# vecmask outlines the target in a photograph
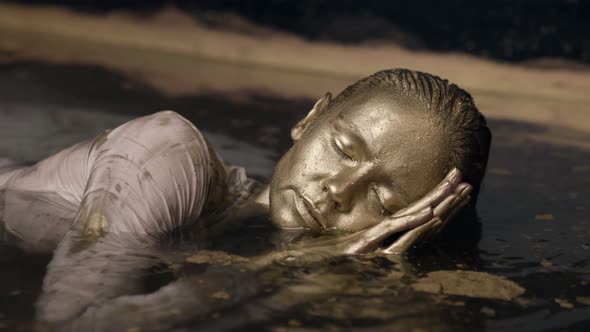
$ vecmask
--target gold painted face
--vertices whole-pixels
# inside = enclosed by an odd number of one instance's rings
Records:
[[[346,232],[354,232],[379,223],[384,218],[423,196],[443,179],[448,170],[446,166],[446,137],[443,131],[436,127],[428,114],[410,102],[394,101],[383,93],[377,93],[370,96],[365,95],[356,97],[322,111],[314,109],[298,126],[294,145],[281,159],[275,169],[270,188],[270,209],[273,222],[283,228],[308,228],[316,230],[327,229]]]

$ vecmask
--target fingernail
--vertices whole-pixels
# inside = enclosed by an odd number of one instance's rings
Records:
[[[461,172],[456,168],[454,168],[451,172],[449,176],[449,181],[452,183],[456,183],[460,182],[461,176]]]
[[[460,195],[462,196],[466,196],[470,194],[471,194],[472,190],[473,192],[473,188],[472,186],[468,184],[467,187],[462,190]]]
[[[451,181],[449,180],[445,180],[442,185],[442,189],[447,189],[451,187],[452,185]]]
[[[455,189],[455,191],[457,194],[461,194],[469,185],[468,183],[460,183]]]
[[[447,178],[452,178],[452,177],[456,176],[456,174],[460,171],[456,168],[454,168],[448,173]]]

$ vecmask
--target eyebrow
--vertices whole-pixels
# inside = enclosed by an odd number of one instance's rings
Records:
[[[368,146],[365,140],[363,139],[357,126],[345,120],[342,114],[337,115],[337,121],[350,131],[354,139],[365,147]],[[394,180],[390,178],[389,181],[391,183],[392,189],[402,197],[403,202],[406,206],[411,204],[409,197],[406,191]]]
[[[352,138],[365,147],[367,147],[366,141],[365,141],[360,133],[360,131],[357,126],[345,120],[341,113],[337,116],[337,121],[350,131],[350,134],[354,137]]]

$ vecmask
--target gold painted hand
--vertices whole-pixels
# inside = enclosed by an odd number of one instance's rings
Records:
[[[391,216],[386,217],[382,222],[363,230],[350,234],[333,238],[322,245],[333,245],[336,253],[351,254],[358,254],[379,252],[388,254],[405,252],[420,241],[425,240],[438,234],[457,212],[469,202],[472,189],[471,185],[461,182],[461,174],[459,170],[455,169],[450,171],[443,181],[421,199]],[[382,242],[393,234],[408,231],[386,248],[381,248]]]
[[[432,208],[432,218],[427,222],[418,226],[404,234],[393,243],[386,248],[380,250],[380,252],[388,254],[399,253],[403,253],[409,250],[413,246],[421,241],[429,239],[439,234],[448,223],[459,211],[469,203],[473,187],[469,184],[461,181],[461,174],[459,170],[453,169],[439,185],[421,199],[412,204],[408,207],[397,212],[393,217],[416,214],[421,209],[428,208]]]
[[[375,225],[354,233],[342,235],[327,235],[316,238],[300,241],[289,250],[274,254],[275,257],[291,257],[306,261],[314,261],[319,258],[343,254],[361,254],[374,253],[397,254],[405,252],[420,241],[425,240],[439,233],[455,214],[469,202],[472,189],[471,185],[461,182],[461,173],[455,169],[450,172],[441,183],[422,198],[391,216],[386,217],[383,221]],[[383,242],[389,237],[403,231],[408,231],[386,248],[382,247]]]

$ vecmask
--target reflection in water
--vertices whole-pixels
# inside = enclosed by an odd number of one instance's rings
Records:
[[[89,244],[86,238],[73,236],[59,247],[50,266],[38,307],[41,318],[68,318],[69,322],[59,329],[68,331],[117,330],[138,329],[142,331],[155,331],[187,328],[213,330],[231,330],[237,328],[269,326],[324,328],[395,323],[396,328],[424,328],[440,330],[452,330],[457,327],[478,327],[482,322],[449,319],[449,311],[466,303],[450,299],[445,293],[417,292],[415,282],[419,275],[409,261],[398,257],[331,257],[327,255],[312,255],[298,256],[296,252],[276,251],[276,245],[285,247],[284,235],[265,227],[266,223],[253,221],[222,235],[224,252],[214,245],[196,247],[197,242],[189,233],[154,242],[129,235],[107,236]],[[160,288],[150,293],[146,292],[146,277],[165,272],[172,272],[173,281],[163,283]],[[241,252],[245,241],[253,237],[260,239],[256,248],[249,247],[251,256],[238,256],[231,252]],[[479,281],[487,281],[488,288],[498,284],[497,278],[479,272]],[[88,287],[96,283],[97,277],[101,280],[99,288]],[[87,305],[88,309],[80,312],[79,308]]]
[[[106,237],[92,243],[76,237],[62,245],[49,269],[59,278],[47,281],[39,305],[40,315],[59,315],[67,312],[76,318],[63,328],[75,331],[139,329],[143,331],[166,329],[180,331],[250,329],[295,330],[331,329],[404,330],[531,330],[554,329],[588,330],[590,311],[590,232],[588,217],[590,174],[590,152],[567,142],[588,142],[588,134],[550,130],[542,126],[492,119],[490,123],[494,137],[488,173],[477,209],[481,223],[457,223],[446,240],[421,248],[402,258],[372,256],[328,258],[321,255],[300,256],[285,251],[289,243],[307,240],[302,234],[274,232],[264,221],[251,220],[220,235],[204,243],[197,234],[175,234],[164,240]],[[26,91],[16,80],[0,89],[1,98],[12,102],[0,105],[0,156],[20,160],[36,160],[51,152],[132,118],[152,111],[155,105],[177,110],[212,134],[210,139],[226,159],[243,165],[261,177],[269,176],[271,162],[288,143],[287,127],[311,104],[273,98],[248,98],[235,102],[216,96],[168,98],[153,91],[130,92],[110,88],[107,98],[96,98],[97,112],[88,111],[87,101],[66,100],[67,109],[49,92],[53,105],[31,106],[29,94],[19,101],[12,89]],[[0,303],[0,325],[12,330],[31,328],[32,305],[39,295],[48,257],[26,255],[10,247],[0,246],[0,296],[8,300]],[[110,73],[99,72],[111,78],[103,83],[93,70],[97,85],[124,86],[122,78]],[[499,286],[516,292],[502,300],[488,295]],[[112,273],[100,278],[101,287],[85,287],[107,265]],[[485,286],[466,293],[461,281],[471,278]],[[121,105],[106,113],[102,100]],[[191,112],[197,106],[214,110],[207,113]],[[270,135],[263,142],[248,133]],[[254,114],[261,115],[255,124],[246,121]],[[82,302],[90,305],[85,311],[76,311]],[[236,120],[227,130],[227,118]],[[464,218],[473,221],[473,215]]]

